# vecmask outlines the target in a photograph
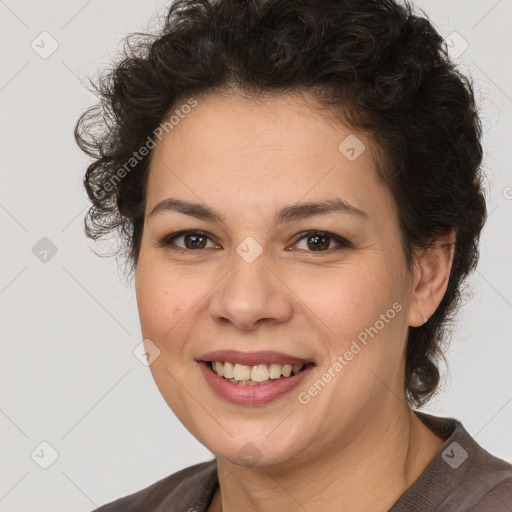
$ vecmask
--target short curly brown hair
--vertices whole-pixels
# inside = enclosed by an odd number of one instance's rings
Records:
[[[310,95],[351,128],[370,131],[382,155],[378,171],[393,195],[398,209],[404,249],[408,264],[412,266],[414,248],[429,248],[438,236],[454,229],[457,237],[448,288],[438,309],[425,325],[409,329],[406,352],[405,389],[410,405],[421,406],[435,394],[441,376],[437,365],[449,333],[448,327],[461,302],[461,283],[477,264],[479,237],[487,215],[482,185],[481,124],[476,110],[471,80],[461,74],[450,60],[442,37],[424,15],[415,14],[411,4],[388,0],[178,0],[171,5],[160,33],[128,35],[122,57],[112,69],[102,72],[93,87],[101,102],[87,110],[76,123],[75,138],[81,149],[94,159],[85,173],[84,184],[92,204],[84,221],[87,236],[95,240],[113,231],[118,231],[118,251],[130,265],[130,275],[136,269],[144,222],[145,192],[151,150],[137,160],[136,166],[126,172],[126,164],[184,98],[235,89],[250,94],[276,95],[299,91]]]

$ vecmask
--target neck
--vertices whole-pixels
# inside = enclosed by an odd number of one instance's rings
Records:
[[[307,456],[299,463],[293,461],[286,465],[247,468],[238,466],[223,458],[217,458],[220,487],[209,510],[213,512],[234,512],[240,510],[251,512],[281,512],[285,510],[304,508],[310,512],[330,510],[371,511],[387,511],[396,501],[416,480],[441,447],[444,441],[428,429],[407,407],[399,413],[382,415],[360,432],[352,442],[326,446],[322,452]]]

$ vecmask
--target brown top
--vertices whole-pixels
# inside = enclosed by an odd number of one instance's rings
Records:
[[[458,420],[438,417],[416,412],[417,416],[434,432],[446,440],[443,446],[413,485],[401,496],[388,512],[512,512],[512,465],[492,455],[478,445]],[[190,466],[167,477],[142,490],[102,506],[92,512],[206,512],[218,487],[216,460],[213,460]]]

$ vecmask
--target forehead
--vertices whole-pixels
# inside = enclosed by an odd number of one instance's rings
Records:
[[[343,199],[362,209],[375,207],[376,195],[388,194],[377,176],[375,150],[372,138],[367,134],[355,132],[339,122],[299,94],[288,94],[270,98],[249,98],[234,94],[198,96],[196,106],[181,117],[157,144],[152,153],[147,191],[148,208],[169,195],[195,200],[212,199],[221,210],[225,201],[240,201],[264,209],[265,203],[307,201],[333,199],[342,195]],[[178,101],[172,109],[180,109]]]
[[[330,147],[336,149],[343,138],[351,134],[355,135],[355,131],[334,120],[334,113],[316,104],[312,98],[298,92],[271,96],[261,96],[249,97],[239,94],[225,92],[221,94],[210,94],[196,99],[196,106],[179,116],[171,115],[174,124],[167,129],[155,152],[168,151],[177,138],[189,147],[193,145],[195,152],[186,156],[211,154],[215,156],[227,153],[237,157],[253,154],[262,150],[288,152],[289,159],[300,158],[305,155],[314,156]],[[357,134],[370,144],[367,159],[373,151],[373,143],[370,136]],[[185,100],[177,101],[173,108],[173,112],[179,112],[186,104]]]

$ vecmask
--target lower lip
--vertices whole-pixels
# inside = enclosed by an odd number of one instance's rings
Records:
[[[220,397],[229,402],[240,405],[263,405],[271,402],[286,394],[298,386],[305,377],[314,367],[312,364],[307,366],[304,370],[293,376],[271,380],[267,384],[251,385],[236,384],[218,375],[210,368],[209,363],[202,361],[197,361],[209,385]]]

